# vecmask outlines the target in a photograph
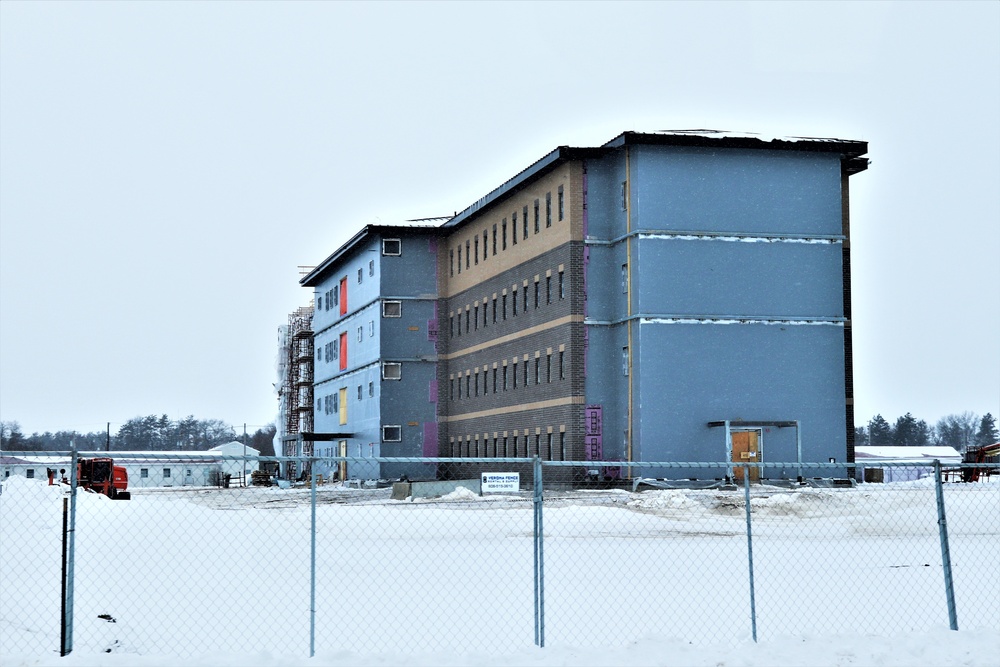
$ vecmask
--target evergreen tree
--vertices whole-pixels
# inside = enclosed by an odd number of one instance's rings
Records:
[[[989,412],[981,418],[978,430],[974,439],[974,444],[978,447],[986,446],[997,443],[1000,439],[1000,435],[996,425],[996,420]]]
[[[892,444],[892,428],[888,422],[878,413],[868,424],[868,435],[869,443],[873,446],[883,446]]]
[[[860,426],[854,428],[855,436],[855,446],[863,446],[869,444],[868,439],[868,434],[867,430],[864,426]]]

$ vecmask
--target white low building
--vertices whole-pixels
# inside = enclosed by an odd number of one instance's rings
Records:
[[[217,446],[207,451],[147,451],[79,452],[79,458],[111,457],[116,465],[125,467],[128,474],[129,488],[189,486],[216,486],[229,474],[232,485],[245,484],[249,484],[250,476],[259,466],[258,459],[259,451],[236,441]],[[63,475],[69,478],[70,456],[33,455],[23,454],[16,456],[5,454],[0,456],[0,478],[5,479],[16,476],[46,480],[48,469],[55,470],[57,480]]]
[[[962,462],[962,455],[952,447],[946,446],[855,446],[855,457],[860,481],[880,481],[885,482],[912,481],[932,476],[936,459],[943,465],[954,465]],[[864,473],[865,469],[873,472]]]

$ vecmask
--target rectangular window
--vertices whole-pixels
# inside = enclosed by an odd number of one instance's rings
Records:
[[[163,477],[164,479],[171,478],[171,468],[164,468],[163,471]]]
[[[545,197],[546,201],[546,228],[551,227],[552,221],[552,203],[551,192],[547,192]]]
[[[488,239],[488,233],[486,229],[483,229],[483,258],[485,262],[488,254],[488,245],[487,247]]]
[[[479,306],[475,305],[473,308],[473,321],[474,319],[473,326],[474,330],[478,330],[479,326]]]
[[[479,379],[480,375],[478,369],[474,374],[474,396],[479,397]]]
[[[516,318],[517,312],[517,292],[516,288],[512,290],[512,313]]]
[[[383,301],[382,308],[382,316],[385,318],[397,318],[401,317],[401,301],[392,300]]]
[[[385,362],[382,366],[382,379],[387,380],[401,380],[401,363],[395,362]]]
[[[505,321],[507,318],[507,295],[503,293],[502,298],[502,319]]]
[[[337,399],[335,404],[338,406],[339,423],[341,425],[346,425],[348,421],[348,409],[347,388],[345,387],[339,389]]]
[[[401,256],[401,239],[383,239],[382,246],[382,254],[386,256]]]
[[[518,365],[516,359],[513,363],[513,381],[512,386],[515,391],[518,386]]]
[[[536,356],[534,360],[534,384],[536,385],[540,384],[540,356]]]
[[[369,263],[369,276],[374,276],[374,267],[375,265],[374,260],[370,260]]]
[[[449,275],[454,277],[454,249],[449,249]]]
[[[528,206],[524,205],[522,210],[523,216],[523,239],[527,240],[529,231]]]
[[[467,374],[465,378],[466,382],[465,391],[466,398],[471,397],[471,375]]]
[[[551,383],[552,376],[551,373],[551,363],[552,357],[551,353],[547,353],[546,358],[546,382]]]
[[[628,194],[627,181],[621,181],[621,208],[624,212],[628,207]]]
[[[534,307],[536,310],[539,306],[540,283],[537,279],[534,283]]]
[[[498,369],[494,366],[492,376],[493,380],[492,385],[493,383],[493,392],[495,395],[498,391]]]
[[[478,234],[474,240],[474,253],[475,251],[474,259],[474,263],[478,266],[479,260],[479,239]]]
[[[457,250],[457,256],[458,274],[461,274],[462,268],[462,249],[460,245]]]
[[[564,272],[559,270],[558,275],[558,287],[559,299],[562,300],[565,298],[565,293]]]
[[[553,434],[548,432],[547,437],[547,445],[545,455],[546,460],[553,460]]]
[[[372,337],[374,336],[374,321],[370,319],[369,324],[369,336]]]
[[[507,250],[507,219],[503,217],[502,222],[501,244],[502,250]]]
[[[494,296],[492,302],[492,319],[494,324],[497,324],[498,311],[497,307],[498,301],[497,297]]]
[[[495,222],[492,226],[492,255],[496,256],[497,252],[497,225]]]
[[[358,342],[362,342],[363,340],[363,327],[359,326],[357,330],[357,338]]]
[[[140,478],[145,479],[149,478],[149,469],[147,468],[141,468],[140,471]]]
[[[323,295],[319,295],[317,298],[317,310],[323,310]]]
[[[564,381],[565,377],[565,352],[561,350],[559,353],[559,379]]]
[[[357,401],[361,401],[363,396],[362,389],[362,385],[358,385],[357,388]]]
[[[467,308],[465,312],[465,332],[468,334],[470,331],[470,312],[468,308]]]
[[[508,367],[504,364],[502,373],[503,385],[503,391],[508,391]]]
[[[359,284],[362,283],[363,270],[360,267],[357,271],[357,281]]]
[[[540,200],[535,198],[534,203],[534,233],[537,234],[540,232]]]
[[[466,270],[470,268],[470,241],[466,240],[465,245],[466,257],[465,266]]]
[[[368,393],[369,397],[373,397],[374,395],[374,384],[371,380],[368,384]]]
[[[628,347],[626,346],[622,348],[622,368],[624,377],[629,375],[628,352]]]
[[[401,426],[397,425],[382,425],[382,442],[401,442]]]
[[[515,433],[512,438],[512,443],[513,457],[517,458],[518,454],[519,440],[519,436]]]
[[[566,435],[565,431],[561,431],[559,439],[559,447],[561,455],[559,460],[569,460],[567,456],[566,445]]]
[[[628,292],[628,268],[627,264],[621,264],[621,289],[623,294]]]
[[[346,315],[348,307],[347,277],[345,277],[341,279],[339,289],[340,294],[339,303],[339,313],[341,316]]]
[[[347,353],[347,332],[342,332],[339,337],[339,370],[346,370],[348,358]]]
[[[35,470],[33,469],[26,469],[26,478],[31,479],[35,478]]]
[[[560,185],[557,190],[558,196],[558,220],[561,221],[564,219],[564,189],[562,185]]]
[[[529,386],[529,363],[526,358],[523,365],[524,369],[523,378],[523,383],[525,387]]]
[[[340,408],[341,402],[339,393],[327,397],[327,399],[331,399],[330,402],[331,408],[327,412],[329,414],[340,413]]]
[[[551,304],[551,288],[552,284],[551,277],[550,275],[546,277],[546,304]]]

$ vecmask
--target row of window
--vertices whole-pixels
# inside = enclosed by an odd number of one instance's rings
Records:
[[[327,311],[335,309],[339,306],[339,314],[344,316],[347,312],[347,275],[340,279],[339,284],[317,297],[316,309]],[[382,239],[382,256],[401,256],[401,239]],[[375,260],[368,260],[368,276],[373,277],[375,272]],[[364,272],[363,268],[357,268],[357,283],[362,284]]]
[[[533,225],[529,225],[529,205],[524,205],[521,210],[520,223],[516,209],[510,215],[510,227],[505,216],[500,223],[493,223],[491,229],[484,228],[481,235],[482,244],[478,232],[472,237],[464,241],[464,267],[467,271],[473,265],[478,265],[481,259],[485,263],[490,255],[495,256],[508,248],[508,237],[511,247],[518,244],[519,230],[522,242],[529,238],[529,227],[533,227],[534,234],[539,234],[541,229],[541,202],[537,197],[533,203]],[[461,274],[463,268],[463,245],[461,241],[456,247],[449,250],[449,275]],[[559,222],[565,219],[565,202],[564,189],[561,184],[557,190],[556,216]],[[545,194],[545,228],[551,227],[553,220],[553,206],[551,190]]]
[[[570,460],[567,444],[565,427],[560,427],[558,433],[549,428],[545,434],[538,428],[533,434],[526,428],[520,435],[516,429],[511,433],[478,434],[454,437],[450,438],[452,456],[459,457],[492,458],[527,458],[537,455],[544,460]]]
[[[472,331],[477,331],[481,327],[486,328],[490,323],[494,324],[508,320],[508,311],[511,317],[517,317],[518,313],[527,313],[530,308],[538,309],[541,304],[550,304],[555,300],[564,300],[566,295],[564,270],[560,268],[554,281],[551,271],[547,271],[544,280],[538,275],[533,282],[533,292],[529,280],[524,280],[520,291],[517,284],[512,285],[509,296],[505,288],[501,294],[492,295],[492,301],[488,298],[483,299],[449,314],[449,328],[451,338],[460,336],[464,333],[468,334]]]
[[[329,415],[334,414],[339,414],[341,424],[347,424],[347,395],[348,391],[347,387],[342,387],[335,393],[316,398],[316,412]],[[381,376],[383,380],[394,381],[401,380],[402,363],[398,362],[384,362],[381,367]],[[374,382],[369,381],[367,387],[367,397],[374,397]],[[364,397],[363,385],[357,385],[357,400],[361,401]]]
[[[339,370],[346,370],[347,364],[348,333],[344,331],[339,333],[337,340],[328,342],[322,346],[316,348],[316,361],[327,363],[334,361],[340,361]],[[401,318],[401,301],[386,300],[382,302],[382,316],[386,318]],[[357,327],[356,337],[358,342],[362,342],[364,337],[364,325]],[[368,325],[368,337],[374,337],[374,320],[369,320]]]
[[[449,378],[449,399],[455,401],[488,395],[495,394],[518,389],[519,384],[523,388],[544,383],[552,383],[553,379],[566,380],[565,350],[563,345],[557,352],[557,366],[553,369],[553,351],[547,351],[543,360],[540,352],[536,352],[533,365],[527,354],[522,357],[519,370],[519,360],[515,356],[509,363],[505,360],[499,363],[494,363],[491,368],[485,366],[471,370],[467,370]]]

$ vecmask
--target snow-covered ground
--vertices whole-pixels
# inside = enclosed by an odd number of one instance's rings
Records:
[[[252,667],[304,665],[837,665],[995,665],[1000,651],[1000,484],[947,485],[946,498],[960,632],[949,632],[933,486],[923,481],[839,490],[754,488],[752,500],[758,643],[752,643],[743,493],[722,491],[547,492],[544,519],[546,648],[534,648],[533,515],[528,497],[481,497],[461,492],[436,500],[391,501],[386,490],[355,490],[329,485],[321,488],[317,510],[316,658],[309,660],[310,495],[302,489],[149,489],[122,503],[84,492],[78,496],[74,654],[58,658],[62,490],[35,480],[11,478],[0,495],[0,661],[5,665],[177,665],[248,665]]]

